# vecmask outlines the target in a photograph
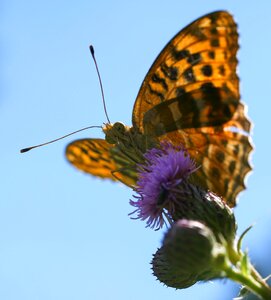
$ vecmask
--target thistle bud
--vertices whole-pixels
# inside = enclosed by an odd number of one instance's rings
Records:
[[[214,278],[223,277],[223,273],[220,268],[220,264],[223,263],[224,249],[221,245],[216,242],[216,238],[211,230],[203,224],[197,221],[185,220],[184,219],[176,222],[166,234],[161,248],[155,254],[152,262],[154,275],[162,282],[168,286],[181,289],[189,287],[198,281],[205,281]]]

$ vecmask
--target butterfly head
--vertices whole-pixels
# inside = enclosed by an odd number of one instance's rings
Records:
[[[105,134],[105,139],[108,143],[113,144],[115,144],[122,140],[124,140],[126,136],[127,138],[127,133],[129,130],[129,128],[122,123],[118,122],[117,122],[113,124],[107,123],[103,128],[103,130]]]

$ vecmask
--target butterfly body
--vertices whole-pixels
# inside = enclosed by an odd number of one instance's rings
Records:
[[[105,124],[103,130],[105,134],[105,139],[86,139],[75,141],[67,146],[66,154],[69,161],[79,169],[91,174],[104,178],[117,179],[130,186],[135,186],[137,179],[137,165],[144,161],[143,155],[149,149],[158,147],[161,142],[166,141],[178,146],[182,145],[200,167],[196,174],[197,180],[201,185],[223,197],[229,205],[234,206],[236,202],[236,195],[245,188],[244,181],[245,176],[251,169],[247,159],[252,148],[249,136],[250,123],[245,114],[245,107],[240,100],[239,87],[239,80],[236,73],[237,61],[238,39],[237,26],[230,14],[224,11],[218,11],[203,16],[190,24],[182,30],[166,45],[149,70],[141,86],[134,105],[132,117],[132,127],[126,126],[119,122],[112,124]]]
[[[146,152],[147,148],[147,141],[146,136],[142,134],[136,130],[132,127],[126,126],[121,122],[117,122],[113,124],[105,124],[103,131],[105,134],[105,139],[108,143],[116,146],[125,153],[129,152],[130,148],[131,155],[135,157],[133,159],[135,163],[138,163],[141,158],[142,160],[142,154]]]

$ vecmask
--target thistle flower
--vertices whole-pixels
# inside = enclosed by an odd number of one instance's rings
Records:
[[[130,204],[136,208],[136,210],[130,214],[136,213],[137,215],[135,219],[147,220],[147,226],[152,228],[159,229],[165,224],[165,219],[171,224],[179,202],[180,193],[181,194],[186,192],[181,189],[186,186],[182,183],[187,182],[188,176],[197,170],[195,164],[188,155],[186,151],[180,147],[175,147],[169,143],[162,143],[160,149],[155,148],[148,151],[145,155],[145,163],[138,166],[139,174],[136,191],[139,194],[133,197],[137,200],[130,200]]]
[[[235,217],[232,211],[227,205],[219,196],[196,185],[189,180],[189,176],[197,170],[196,164],[182,147],[176,147],[169,143],[162,143],[160,148],[155,148],[148,151],[145,155],[145,163],[138,166],[139,176],[136,190],[137,194],[133,197],[137,200],[130,200],[130,204],[137,209],[130,214],[137,214],[136,219],[146,220],[147,226],[152,228],[159,229],[167,222],[170,224],[180,219],[185,219],[201,221],[209,227],[214,233],[218,241],[222,239],[233,242],[236,231]]]

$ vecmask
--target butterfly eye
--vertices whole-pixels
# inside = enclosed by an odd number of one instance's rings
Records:
[[[122,139],[126,132],[125,125],[119,122],[117,122],[113,124],[113,126],[106,131],[106,135],[105,138],[108,143],[113,144],[117,143],[119,139]]]
[[[120,134],[121,134],[125,132],[125,125],[119,122],[117,122],[113,124],[113,127],[114,131],[115,131]]]

